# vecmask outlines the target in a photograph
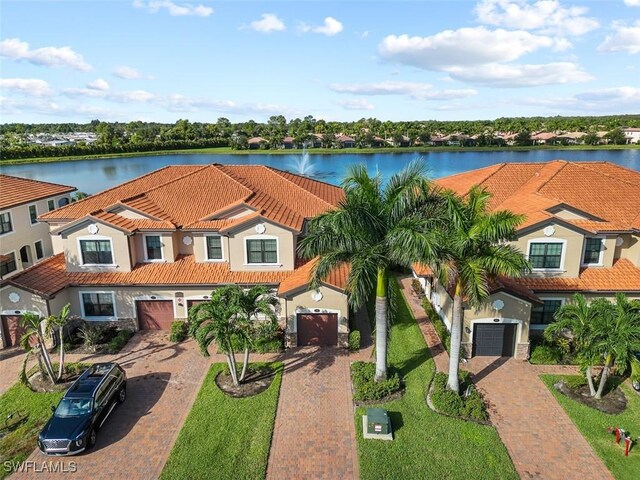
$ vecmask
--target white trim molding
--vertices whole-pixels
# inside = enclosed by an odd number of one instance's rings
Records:
[[[224,236],[220,234],[203,234],[204,242],[204,258],[206,262],[225,262]],[[209,259],[208,252],[208,237],[216,237],[220,238],[221,250],[221,259]],[[245,251],[246,249],[246,243],[245,245]],[[246,259],[246,253],[245,256]]]
[[[280,262],[280,255],[279,240],[278,236],[261,234],[259,235],[254,235],[243,237],[244,257],[244,266],[283,266]],[[248,254],[247,241],[249,240],[276,240],[276,254],[277,258],[275,263],[248,263]]]
[[[142,295],[133,297],[133,305],[134,317],[137,322],[139,321],[136,302],[139,301],[172,301],[173,312],[174,314],[174,319],[179,318],[177,310],[177,302],[174,295],[170,296],[166,295],[156,295],[153,294],[149,295]],[[139,328],[139,322],[138,326]]]
[[[36,240],[33,244],[34,248],[34,254],[35,258],[33,263],[35,263],[45,258],[46,256],[44,250],[44,245],[43,240],[39,239],[40,240]],[[42,255],[40,258],[37,258],[37,253],[36,244],[37,244],[40,243],[41,247]]]
[[[142,235],[143,248],[144,258],[145,263],[161,263],[166,262],[164,248],[165,250],[165,245],[163,241],[163,236],[158,233],[150,233]],[[158,237],[160,242],[161,255],[161,259],[148,259],[147,237]]]
[[[113,321],[117,320],[117,309],[115,291],[93,290],[82,290],[78,292],[79,297],[80,309],[82,318],[87,321]],[[113,308],[114,313],[113,316],[87,316],[84,307],[83,294],[110,294],[112,298]]]
[[[604,261],[605,245],[606,237],[602,236],[597,236],[584,236],[583,239],[582,251],[580,261],[582,267],[587,267],[604,266]],[[599,239],[601,242],[601,248],[599,254],[599,258],[597,263],[584,263],[584,257],[585,257],[587,241],[589,239]]]
[[[27,206],[27,210],[29,218],[29,223],[31,227],[33,227],[39,224],[38,219],[37,221],[38,214],[38,210],[37,203],[32,203],[34,204],[30,204]],[[34,207],[35,211],[35,221],[31,221],[31,210],[30,212],[31,207]]]
[[[81,236],[76,239],[78,255],[79,265],[89,267],[117,267],[114,248],[113,243],[113,239],[110,237],[98,235],[90,235],[86,236]],[[112,259],[112,264],[86,264],[83,257],[81,245],[81,241],[99,241],[97,240],[103,241],[107,240],[110,242],[110,246]]]
[[[0,232],[0,237],[5,237],[14,234],[16,231],[15,225],[12,213],[10,210],[8,210],[0,212],[0,215],[8,214],[9,216],[9,222],[11,225],[11,230],[7,232],[1,233]]]
[[[529,259],[531,246],[532,243],[558,243],[562,244],[562,248],[559,268],[532,268],[532,272],[562,272],[566,271],[565,266],[565,259],[567,248],[567,240],[563,239],[547,237],[539,237],[537,238],[529,239],[527,242],[526,258]]]
[[[471,331],[469,334],[472,346],[474,342],[475,326],[476,323],[481,324],[491,324],[495,325],[504,324],[516,324],[516,333],[514,349],[513,353],[513,357],[516,357],[517,353],[517,346],[520,342],[524,320],[522,320],[511,318],[507,318],[494,317],[490,318],[483,318],[471,320]],[[494,321],[497,319],[499,321]]]

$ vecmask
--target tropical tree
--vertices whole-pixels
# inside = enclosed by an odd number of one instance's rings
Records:
[[[453,288],[453,309],[448,386],[452,391],[459,392],[459,373],[463,312],[463,300],[474,306],[480,306],[489,296],[489,278],[501,275],[516,277],[529,268],[529,264],[521,252],[515,247],[507,243],[515,237],[516,229],[525,217],[508,211],[489,212],[490,193],[475,185],[464,198],[450,191],[444,192],[446,227],[442,229],[439,243],[441,250],[435,261],[429,251],[423,259],[423,263],[431,265],[441,284]]]
[[[544,337],[549,340],[570,336],[573,347],[577,354],[577,358],[586,377],[591,396],[595,396],[596,392],[593,381],[592,366],[596,361],[597,354],[594,343],[593,327],[597,324],[600,306],[596,303],[589,304],[584,296],[580,294],[575,294],[571,301],[561,306],[556,312],[554,316],[555,321],[544,330]]]
[[[57,316],[49,316],[45,322],[45,332],[49,335],[53,335],[55,326],[57,328],[59,347],[59,367],[58,374],[55,381],[60,381],[64,372],[65,353],[64,348],[64,341],[63,337],[64,333],[64,328],[67,324],[70,316],[70,304],[66,304]]]
[[[316,217],[309,222],[308,234],[299,243],[299,255],[308,259],[319,257],[313,268],[312,287],[316,288],[333,270],[347,263],[350,267],[346,290],[350,306],[356,310],[362,307],[374,291],[376,296],[375,309],[376,366],[375,381],[386,379],[387,369],[386,359],[388,318],[392,279],[388,270],[395,263],[407,266],[417,260],[419,256],[434,257],[436,249],[437,199],[426,177],[424,163],[417,161],[394,175],[385,186],[380,175],[370,176],[364,165],[355,165],[350,168],[342,184],[346,196],[337,207]]]
[[[49,353],[46,348],[44,338],[41,327],[41,318],[33,313],[27,312],[22,315],[21,325],[26,329],[21,337],[20,342],[21,347],[26,351],[27,357],[23,363],[23,370],[21,374],[21,379],[26,379],[26,365],[29,355],[35,351],[40,369],[40,371],[50,379],[51,383],[55,383],[56,379]]]

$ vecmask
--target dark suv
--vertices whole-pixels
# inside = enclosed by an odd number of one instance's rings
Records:
[[[38,440],[38,445],[41,451],[48,455],[71,455],[79,453],[95,445],[97,432],[117,404],[124,402],[126,395],[126,375],[123,369],[116,363],[98,363],[93,365],[78,378],[67,391],[57,406],[52,408],[53,414],[40,433]]]

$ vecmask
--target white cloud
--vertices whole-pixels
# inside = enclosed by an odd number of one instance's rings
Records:
[[[494,87],[527,87],[544,85],[578,83],[591,80],[594,78],[572,62],[555,62],[557,63],[526,65],[504,64],[490,64],[466,67],[452,67],[447,70],[453,78],[462,81]]]
[[[109,86],[108,82],[101,78],[99,78],[87,84],[87,88],[95,90],[104,91],[105,91],[109,90],[110,86]]]
[[[464,98],[476,95],[477,91],[473,89],[457,89],[435,90],[432,85],[426,83],[400,82],[385,81],[383,82],[364,84],[333,84],[329,87],[334,91],[340,93],[347,93],[357,95],[406,95],[412,98],[422,100],[447,100]]]
[[[134,0],[132,5],[136,8],[145,9],[150,13],[156,13],[163,9],[165,9],[172,16],[191,16],[208,17],[214,12],[213,8],[205,6],[201,4],[195,5],[188,3],[177,4],[169,0],[152,0],[148,1],[138,0]]]
[[[0,81],[0,89],[16,92],[29,96],[40,97],[52,95],[53,92],[49,85],[46,81],[40,79],[22,78],[2,78]]]
[[[265,13],[261,15],[261,20],[258,20],[250,22],[250,27],[254,30],[263,33],[270,33],[276,31],[282,31],[286,29],[284,22],[273,13]]]
[[[568,45],[565,40],[560,40],[545,36],[537,35],[524,31],[509,31],[502,29],[490,30],[481,26],[472,28],[463,28],[456,30],[447,30],[428,37],[401,35],[390,35],[384,38],[378,48],[380,56],[384,59],[391,62],[405,64],[427,69],[441,69],[448,66],[473,65],[517,60],[524,55],[542,48],[566,49]]]
[[[612,26],[613,32],[611,35],[607,35],[604,41],[598,47],[598,51],[605,52],[625,52],[631,54],[636,54],[640,53],[640,20],[638,20],[630,26],[622,22],[614,22]]]
[[[478,19],[481,23],[513,29],[534,30],[562,35],[577,36],[583,35],[599,27],[599,23],[596,19],[585,16],[590,9],[580,6],[563,6],[558,0],[542,0],[531,2],[524,0],[481,0],[476,6],[475,11]]]
[[[344,30],[343,24],[339,21],[332,17],[325,17],[323,25],[319,26],[312,26],[305,23],[298,24],[298,30],[302,32],[311,32],[316,33],[323,34],[327,36],[333,36],[339,33]]]
[[[84,60],[82,56],[67,46],[63,47],[44,47],[36,49],[31,49],[28,43],[16,38],[11,38],[0,41],[0,57],[6,58],[19,61],[25,61],[37,65],[56,67],[68,67],[82,71],[89,71],[93,68]]]
[[[113,74],[117,77],[130,80],[133,79],[153,79],[153,77],[149,75],[146,75],[134,68],[126,65],[120,65],[115,67]]]
[[[161,98],[154,94],[143,90],[123,91],[111,92],[89,88],[68,88],[63,91],[63,94],[68,97],[83,97],[100,98],[111,101],[121,103],[145,103],[157,100]]]
[[[623,86],[610,88],[587,91],[570,96],[564,97],[530,97],[518,100],[519,104],[547,107],[556,112],[561,108],[566,110],[589,113],[591,112],[606,113],[621,113],[632,112],[640,108],[640,88],[636,87]]]
[[[589,91],[577,94],[574,96],[579,100],[583,100],[589,102],[607,102],[611,101],[618,102],[618,101],[631,103],[635,105],[640,105],[640,88],[636,87],[628,87],[616,87]]]
[[[376,107],[369,102],[363,99],[354,99],[350,100],[346,100],[337,103],[346,110],[372,110]]]
[[[624,0],[624,2],[627,6],[632,7],[640,7],[640,0]]]
[[[0,112],[4,114],[19,114],[25,111],[44,114],[57,114],[61,109],[60,105],[55,102],[41,98],[39,99],[21,99],[0,97]]]

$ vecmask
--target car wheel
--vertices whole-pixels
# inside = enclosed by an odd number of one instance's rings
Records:
[[[636,391],[640,392],[640,380],[636,380],[632,381],[632,386]]]
[[[126,388],[123,386],[120,390],[118,396],[118,401],[119,403],[123,403],[125,401],[126,397]]]
[[[87,438],[87,445],[90,449],[91,448],[94,446],[95,446],[97,439],[97,434],[95,429],[92,429]]]

